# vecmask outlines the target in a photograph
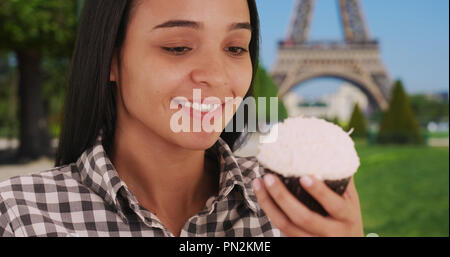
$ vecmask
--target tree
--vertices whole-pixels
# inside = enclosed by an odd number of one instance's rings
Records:
[[[255,76],[254,81],[253,97],[255,97],[257,110],[257,118],[258,116],[258,97],[266,97],[266,121],[270,121],[271,114],[273,116],[275,111],[278,111],[277,116],[278,114],[278,121],[281,121],[288,117],[286,109],[280,98],[278,101],[278,106],[277,110],[270,110],[270,97],[278,97],[278,89],[270,76],[264,68],[260,64]]]
[[[448,99],[429,96],[422,94],[411,95],[410,97],[412,108],[417,118],[420,125],[424,127],[430,122],[449,122],[449,103]]]
[[[379,133],[377,139],[378,143],[414,144],[418,144],[423,142],[421,135],[420,128],[412,109],[407,95],[405,92],[401,81],[396,81],[393,88],[392,97],[388,111],[384,115],[380,125]]]
[[[351,136],[354,138],[365,138],[367,135],[367,123],[365,117],[363,113],[359,107],[358,103],[356,103],[353,110],[348,126],[347,131],[348,131],[353,128],[353,133],[352,131]]]
[[[17,98],[16,95],[16,87],[15,85],[16,77],[14,73],[13,65],[10,62],[10,55],[1,51],[0,52],[0,137],[5,137],[11,139],[17,137],[18,127],[18,122],[16,118],[17,109],[15,103]],[[0,162],[2,161],[0,158]]]
[[[50,139],[47,118],[42,96],[42,59],[47,56],[69,56],[73,47],[76,31],[76,4],[75,0],[62,1],[58,0],[8,0],[0,2],[0,48],[15,52],[18,64],[19,78],[18,86],[19,96],[19,119],[20,123],[19,136],[20,143],[19,152],[19,157],[32,159],[44,154],[50,153]]]

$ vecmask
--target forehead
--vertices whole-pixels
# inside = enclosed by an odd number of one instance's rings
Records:
[[[250,22],[250,15],[247,0],[138,0],[133,10],[132,20],[144,22],[149,26],[155,25],[168,20],[191,20],[217,26],[223,25],[225,26],[232,22]]]

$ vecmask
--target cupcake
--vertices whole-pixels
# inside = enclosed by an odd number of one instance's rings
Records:
[[[281,179],[291,193],[312,210],[325,216],[329,215],[322,206],[309,194],[302,187],[298,179],[304,175],[313,176],[319,180],[324,181],[327,186],[340,195],[344,193],[349,181],[358,168],[360,164],[359,158],[355,149],[353,141],[350,136],[351,132],[346,132],[340,127],[324,120],[312,117],[295,117],[288,118],[281,123],[274,125],[269,133],[269,137],[276,138],[274,142],[259,144],[259,152],[256,157],[259,161],[265,167],[267,171],[276,175]]]

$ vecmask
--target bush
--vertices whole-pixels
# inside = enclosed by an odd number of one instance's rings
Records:
[[[401,81],[396,81],[393,90],[390,105],[388,110],[384,115],[382,120],[380,126],[377,142],[383,144],[387,143],[402,144],[420,144],[424,141],[421,135],[420,128],[414,113],[412,110],[407,94],[405,92]]]
[[[448,99],[440,99],[436,97],[430,97],[424,94],[417,94],[410,96],[411,105],[413,110],[416,115],[418,121],[421,126],[424,127],[430,122],[449,122],[449,104]]]
[[[346,131],[350,131],[353,127],[353,131],[351,135],[354,138],[366,138],[367,134],[367,123],[365,117],[358,104],[356,103],[353,110],[349,124]]]
[[[266,97],[266,122],[269,122],[271,115],[274,115],[276,110],[270,110],[270,97],[278,97],[278,88],[275,84],[270,76],[264,68],[260,64],[255,76],[254,81],[253,96],[256,100],[257,114],[258,116],[258,100],[257,102],[258,97]],[[287,110],[282,102],[282,101],[279,97],[278,102],[278,121],[282,121],[288,117]]]

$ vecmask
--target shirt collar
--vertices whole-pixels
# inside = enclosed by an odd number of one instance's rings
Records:
[[[249,180],[244,178],[243,172],[244,174],[245,168],[240,165],[235,156],[233,152],[228,145],[223,139],[219,137],[214,146],[207,150],[207,152],[210,151],[215,152],[219,158],[220,162],[220,182],[219,201],[225,197],[231,192],[235,185],[237,185],[241,193],[248,208],[250,208],[254,212],[258,212],[258,206],[256,197],[253,190],[251,186],[251,181],[247,181]]]
[[[104,149],[102,143],[102,133],[100,132],[93,146],[82,153],[82,154],[77,161],[77,166],[80,172],[81,181],[101,197],[109,204],[116,206],[119,210],[119,205],[117,201],[117,194],[120,188],[126,185],[120,178]]]
[[[80,173],[82,183],[87,186],[104,199],[110,205],[115,206],[117,210],[121,210],[122,207],[117,198],[119,190],[124,187],[128,190],[125,183],[121,180],[111,161],[107,155],[102,143],[102,133],[100,132],[93,146],[82,153],[76,163]],[[254,193],[251,187],[250,183],[245,183],[243,172],[232,151],[227,143],[220,137],[211,148],[207,149],[205,154],[215,157],[218,160],[220,169],[219,194],[217,200],[220,201],[227,197],[234,188],[237,185],[247,207],[254,212],[258,212],[258,207]],[[130,194],[127,195],[131,198],[131,202],[137,202],[135,197]],[[118,213],[122,216],[125,216],[120,212]]]

